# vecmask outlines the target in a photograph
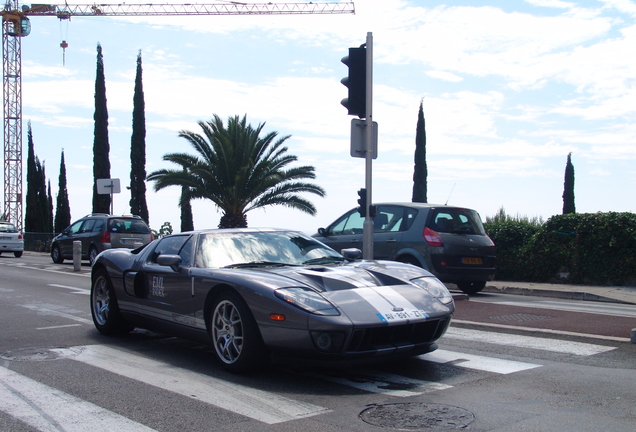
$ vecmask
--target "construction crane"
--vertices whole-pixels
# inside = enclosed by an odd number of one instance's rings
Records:
[[[24,5],[20,7],[18,0],[7,0],[2,14],[3,82],[4,144],[4,216],[22,230],[23,218],[22,203],[23,199],[22,162],[22,91],[21,68],[21,38],[29,35],[32,28],[28,16],[53,16],[63,20],[69,19],[74,16],[171,16],[194,15],[251,15],[354,14],[355,10],[353,2],[246,3],[236,2],[204,4],[84,4],[69,5],[39,4]],[[65,48],[63,40],[61,46]]]

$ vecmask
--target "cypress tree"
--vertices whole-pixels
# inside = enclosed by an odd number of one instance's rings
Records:
[[[51,190],[51,183],[49,178],[47,185],[47,207],[46,211],[47,219],[46,221],[48,230],[49,233],[53,233],[53,200]]]
[[[26,199],[25,222],[25,232],[37,232],[38,213],[37,183],[37,171],[32,132],[31,123],[28,121],[27,139],[28,143],[27,160],[27,172],[26,176],[27,188]]]
[[[146,178],[145,163],[146,163],[145,144],[146,131],[145,124],[145,105],[142,81],[142,59],[140,50],[137,59],[137,64],[133,103],[132,135],[131,140],[131,176],[130,187],[131,193],[130,206],[132,214],[138,215],[148,223],[149,217],[146,198],[146,186],[145,182]]]
[[[35,184],[35,215],[38,217],[33,226],[33,232],[43,233],[44,232],[48,233],[51,232],[49,224],[49,203],[46,188],[46,181],[45,168],[43,163],[40,163],[39,158],[35,155],[35,174],[34,178]]]
[[[412,198],[412,202],[427,203],[427,175],[426,152],[426,140],[425,123],[423,111],[423,100],[422,100],[419,107],[418,118],[416,130],[416,146],[414,158],[413,191]]]
[[[108,117],[102,48],[99,43],[97,46],[97,65],[95,85],[94,137],[93,152],[93,172],[94,176],[93,193],[93,212],[100,213],[109,213],[111,200],[109,194],[97,194],[96,179],[110,179],[109,145],[108,132]]]
[[[563,205],[563,214],[576,213],[575,206],[574,186],[575,180],[575,174],[573,165],[571,161],[571,153],[569,153],[567,157],[564,179]]]
[[[61,158],[58,182],[58,191],[54,224],[54,232],[59,233],[71,224],[71,217],[67,186],[66,169],[65,164],[64,151],[62,151]]]

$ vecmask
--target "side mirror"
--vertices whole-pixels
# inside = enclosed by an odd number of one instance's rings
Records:
[[[178,255],[167,254],[165,255],[159,255],[156,259],[157,264],[163,266],[167,266],[171,267],[173,271],[178,272],[180,268],[180,264],[182,263],[182,258]]]
[[[317,233],[324,237],[328,237],[328,231],[324,228],[319,228]]]
[[[341,255],[348,260],[352,261],[354,260],[361,259],[362,257],[362,252],[360,249],[356,248],[346,248],[341,250]]]

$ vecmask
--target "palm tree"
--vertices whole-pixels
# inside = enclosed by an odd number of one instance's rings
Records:
[[[255,128],[247,124],[246,117],[235,116],[228,118],[227,129],[218,115],[206,122],[198,121],[204,135],[182,130],[179,135],[187,140],[198,154],[172,153],[164,155],[162,159],[180,165],[175,169],[161,169],[148,174],[148,180],[155,182],[155,191],[171,186],[190,187],[190,199],[208,199],[214,202],[223,212],[218,228],[247,227],[246,213],[251,210],[272,205],[282,205],[314,215],[316,210],[313,204],[298,194],[307,192],[323,197],[326,193],[321,187],[302,180],[315,178],[314,166],[287,167],[290,163],[298,161],[296,156],[287,154],[288,147],[283,146],[289,135],[277,139],[278,132],[271,132],[260,138],[265,122]]]

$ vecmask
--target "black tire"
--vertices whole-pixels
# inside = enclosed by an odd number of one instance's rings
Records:
[[[474,281],[470,282],[461,282],[457,283],[458,288],[465,293],[470,295],[475,294],[483,290],[486,284],[486,281]]]
[[[14,255],[16,258],[20,258],[23,254],[23,252],[21,251],[16,251],[15,253],[14,251]]]
[[[63,258],[60,250],[58,245],[54,245],[51,250],[51,257],[53,262],[57,264],[60,264],[64,262],[64,258]]]
[[[235,291],[224,291],[218,295],[213,304],[210,319],[209,328],[215,355],[217,359],[226,370],[238,373],[252,372],[261,368],[267,363],[267,351],[265,347],[259,330],[255,320],[245,301]]]
[[[99,253],[95,247],[93,246],[89,248],[88,256],[89,258],[90,264],[92,267],[94,263],[96,258]]]
[[[95,327],[102,333],[108,335],[114,335],[127,333],[134,329],[124,319],[119,310],[112,284],[106,270],[102,269],[97,271],[92,283],[90,295],[92,317]]]

